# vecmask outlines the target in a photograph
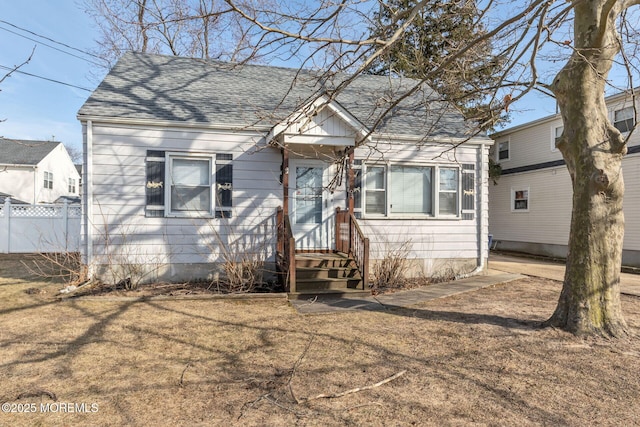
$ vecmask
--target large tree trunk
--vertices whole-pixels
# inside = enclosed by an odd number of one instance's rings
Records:
[[[558,145],[566,162],[573,184],[573,205],[566,271],[563,287],[556,310],[546,323],[579,334],[597,334],[620,337],[628,332],[621,310],[619,285],[624,231],[624,220],[622,208],[624,189],[621,165],[622,158],[626,152],[626,145],[618,130],[610,123],[604,98],[605,82],[613,61],[620,48],[614,22],[620,11],[619,7],[603,13],[607,0],[576,2],[574,27],[575,51],[566,66],[561,70],[552,86],[564,121],[564,132]]]

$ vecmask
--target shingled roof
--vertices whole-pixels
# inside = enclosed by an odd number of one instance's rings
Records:
[[[62,142],[50,141],[28,140],[20,140],[0,138],[0,164],[11,165],[36,165]]]
[[[323,81],[312,71],[260,65],[237,65],[216,61],[150,54],[128,53],[121,58],[78,112],[79,120],[90,118],[126,119],[136,121],[164,121],[214,125],[232,128],[255,128],[268,130],[306,104],[324,94],[333,94],[337,84],[349,76],[341,75]],[[421,136],[463,137],[468,131],[461,113],[440,101],[434,90],[424,86],[392,109],[392,113],[379,120],[381,115],[401,93],[415,84],[411,80],[393,79],[383,76],[361,75],[335,96],[335,101],[366,126],[380,133]]]

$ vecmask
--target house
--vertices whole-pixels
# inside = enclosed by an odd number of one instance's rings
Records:
[[[79,197],[79,187],[80,177],[62,142],[48,141],[20,140],[0,138],[0,192],[10,195],[12,199],[23,201],[31,204],[44,203],[53,203],[60,197]]]
[[[492,135],[495,142],[490,154],[494,160],[500,164],[502,171],[496,185],[489,185],[489,231],[493,238],[493,246],[497,249],[557,257],[566,257],[572,209],[572,189],[571,180],[561,154],[555,145],[563,130],[561,115],[557,114],[504,130]],[[623,265],[640,266],[640,187],[633,184],[640,181],[640,137],[637,131],[632,133],[628,143],[628,153],[623,159],[622,166],[626,187],[624,199],[625,229],[623,252]],[[610,120],[626,137],[635,124],[633,102],[624,92],[606,98]]]
[[[341,286],[365,288],[374,263],[399,245],[408,245],[412,274],[460,274],[483,271],[487,254],[487,155],[491,140],[485,137],[470,137],[461,115],[438,100],[430,89],[423,88],[393,107],[391,96],[414,82],[363,74],[339,92],[331,79],[319,81],[314,72],[260,65],[239,66],[213,61],[129,52],[122,57],[78,112],[83,126],[86,159],[82,186],[86,217],[84,228],[84,258],[95,276],[117,280],[134,273],[143,280],[179,280],[222,275],[231,260],[247,266],[257,259],[265,262],[265,272],[283,276],[290,291]],[[381,112],[392,107],[393,113],[378,121]],[[323,273],[325,281],[313,280]]]

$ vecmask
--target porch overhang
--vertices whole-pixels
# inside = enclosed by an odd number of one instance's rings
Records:
[[[322,95],[292,114],[287,118],[273,127],[267,136],[267,140],[271,145],[284,146],[294,144],[320,146],[326,146],[355,147],[357,141],[367,141],[371,139],[371,131],[364,126],[360,121],[334,100],[330,99],[327,95]]]

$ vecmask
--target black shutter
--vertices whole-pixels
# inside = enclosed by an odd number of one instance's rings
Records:
[[[216,170],[215,175],[216,187],[215,191],[216,199],[216,210],[215,214],[216,218],[230,218],[232,215],[232,208],[233,204],[232,200],[233,186],[233,175],[232,154],[216,154]]]
[[[165,193],[164,183],[165,177],[165,155],[164,151],[148,150],[146,160],[146,203],[145,216],[150,217],[164,217]]]

